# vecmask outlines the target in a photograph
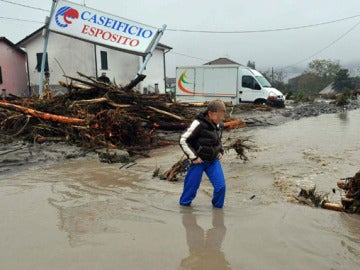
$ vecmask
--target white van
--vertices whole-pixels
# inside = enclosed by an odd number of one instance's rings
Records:
[[[244,102],[249,102],[257,104],[268,103],[273,106],[284,107],[285,97],[280,91],[272,87],[265,77],[258,71],[239,65],[204,65],[200,66],[176,67],[176,100],[179,102],[203,102],[215,99],[220,99],[226,102],[230,102],[235,105]]]

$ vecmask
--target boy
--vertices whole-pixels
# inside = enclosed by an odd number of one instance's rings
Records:
[[[220,161],[223,155],[224,151],[221,141],[223,121],[226,109],[224,103],[220,100],[214,100],[209,103],[206,111],[200,113],[184,133],[180,136],[180,146],[191,162],[190,168],[188,170],[184,182],[183,192],[180,198],[180,205],[186,206],[190,206],[192,201],[195,197],[201,182],[203,172],[205,172],[214,188],[212,201],[212,205],[216,208],[222,208],[224,203],[226,188],[225,180]]]

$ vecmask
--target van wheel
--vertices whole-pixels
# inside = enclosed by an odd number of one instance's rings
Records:
[[[266,102],[267,105],[271,107],[280,108],[285,108],[285,103],[282,101],[275,102],[273,101],[270,101]]]
[[[260,99],[258,99],[254,101],[254,104],[257,105],[261,105],[266,103],[266,100]]]

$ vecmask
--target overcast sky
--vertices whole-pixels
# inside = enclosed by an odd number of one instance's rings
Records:
[[[346,66],[350,63],[360,63],[360,0],[224,0],[220,1],[202,0],[99,0],[72,0],[72,2],[83,5],[128,19],[159,28],[166,23],[167,28],[160,42],[174,48],[167,55],[167,72],[170,77],[175,75],[175,67],[185,65],[200,65],[220,57],[227,57],[245,66],[249,60],[255,62],[256,68],[262,71],[273,68],[283,70],[288,73],[288,77],[292,76],[290,67],[298,66],[306,67],[309,62],[316,59],[339,60],[341,65]],[[50,12],[52,0],[0,0],[0,21],[1,25],[0,36],[4,36],[14,43],[19,41],[43,25],[45,18]]]

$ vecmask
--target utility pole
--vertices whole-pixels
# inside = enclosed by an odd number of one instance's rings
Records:
[[[47,54],[47,48],[49,36],[49,24],[50,20],[52,17],[54,12],[55,6],[57,0],[53,0],[53,1],[50,13],[50,17],[46,17],[45,25],[44,29],[45,33],[45,38],[44,43],[42,56],[41,69],[39,83],[39,95],[43,94],[42,93],[44,82],[44,76],[45,62]]]

